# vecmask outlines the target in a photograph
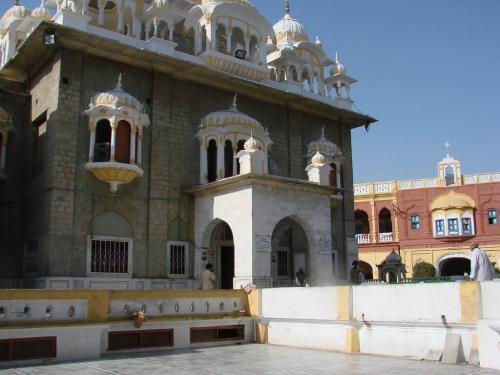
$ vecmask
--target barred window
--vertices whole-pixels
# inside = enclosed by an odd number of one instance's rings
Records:
[[[129,262],[131,250],[131,240],[127,239],[121,239],[101,237],[93,237],[90,241],[90,273],[97,273],[120,274],[127,274],[131,273]]]
[[[277,272],[278,276],[288,276],[288,250],[280,250],[277,252],[278,258],[278,268]]]
[[[183,277],[188,276],[189,272],[188,268],[189,254],[189,242],[184,242],[170,241],[167,246],[168,246],[167,262],[168,272],[168,277]]]
[[[418,214],[411,216],[411,229],[412,229],[416,230],[420,228],[420,218]]]

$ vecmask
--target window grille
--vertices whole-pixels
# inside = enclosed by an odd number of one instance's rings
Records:
[[[278,256],[278,268],[277,272],[278,276],[288,276],[288,251],[286,250],[279,250],[277,254]]]
[[[498,213],[496,209],[489,209],[488,212],[488,224],[493,225],[497,224],[498,222]]]
[[[459,230],[458,219],[448,219],[448,228],[449,234],[459,234]]]
[[[413,229],[415,230],[420,228],[420,220],[419,215],[412,215],[411,218],[411,229]]]
[[[103,239],[91,239],[91,249],[90,272],[97,273],[125,274],[129,273],[129,240]]]
[[[445,234],[444,229],[444,220],[440,219],[441,220],[436,220],[435,223],[436,231],[436,235],[443,235]]]
[[[472,231],[471,218],[462,218],[462,226],[463,234],[472,234]]]
[[[170,245],[170,274],[175,275],[183,275],[186,273],[185,269],[186,249],[185,245]]]

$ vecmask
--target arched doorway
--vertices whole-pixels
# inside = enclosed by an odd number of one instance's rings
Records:
[[[210,253],[213,254],[213,261],[215,268],[215,272],[218,278],[217,287],[221,289],[233,289],[234,268],[235,264],[234,259],[234,243],[232,231],[227,223],[222,221],[216,225],[212,232],[210,240]]]
[[[371,242],[370,236],[370,232],[369,219],[368,215],[365,211],[361,210],[355,210],[355,236],[357,240],[358,244],[367,243]]]
[[[308,261],[308,244],[306,235],[304,230],[298,222],[291,218],[284,218],[276,226],[272,235],[271,272],[273,280],[273,286],[291,286],[295,284],[296,273],[301,269],[305,274],[306,280],[310,275]]]
[[[373,270],[372,266],[368,263],[360,260],[359,262],[358,260],[358,266],[361,271],[364,274],[365,280],[373,280]]]
[[[446,277],[453,276],[463,276],[465,273],[470,274],[471,262],[467,257],[463,256],[454,256],[442,259],[439,263],[440,276]]]

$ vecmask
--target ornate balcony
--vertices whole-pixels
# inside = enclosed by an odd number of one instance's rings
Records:
[[[85,168],[93,173],[95,177],[101,181],[106,182],[109,184],[111,192],[116,193],[119,185],[123,184],[127,184],[131,182],[136,178],[143,175],[143,170],[138,166],[134,164],[130,164],[115,162],[90,162],[85,165]]]
[[[379,233],[379,242],[393,242],[393,233],[391,232],[387,232],[389,233]]]
[[[368,233],[364,234],[356,234],[355,237],[357,241],[358,244],[367,244],[371,243],[371,235]]]

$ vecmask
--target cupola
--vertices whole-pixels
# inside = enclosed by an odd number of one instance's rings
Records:
[[[19,0],[16,0],[13,6],[7,10],[0,20],[0,36],[3,37],[7,32],[10,26],[13,22],[22,20],[30,15],[29,9],[24,6],[20,4]]]
[[[48,22],[52,20],[52,15],[46,6],[46,0],[41,0],[41,2],[40,6],[36,8],[31,12],[31,16]]]

